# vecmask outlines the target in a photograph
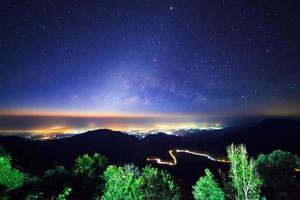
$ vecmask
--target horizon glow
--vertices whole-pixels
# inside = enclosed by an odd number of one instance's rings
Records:
[[[173,123],[180,128],[182,124],[220,124],[224,127],[234,125],[243,120],[248,122],[248,118],[283,117],[300,117],[300,62],[299,33],[299,15],[295,5],[282,3],[278,4],[256,2],[237,4],[232,2],[214,1],[180,1],[176,2],[160,1],[135,1],[130,3],[99,1],[88,4],[82,1],[75,1],[71,3],[64,1],[30,3],[26,1],[17,1],[4,4],[0,11],[2,22],[0,37],[1,52],[0,57],[0,130],[16,131],[31,130],[35,133],[43,130],[47,133],[53,133],[52,127],[64,127],[60,131],[65,132],[103,127],[119,130],[133,129],[150,129],[156,126]]]

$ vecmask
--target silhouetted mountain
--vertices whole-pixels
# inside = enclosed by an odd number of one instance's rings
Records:
[[[70,144],[75,148],[80,147],[79,153],[83,154],[84,153],[100,152],[109,157],[113,160],[118,161],[132,161],[131,157],[135,158],[139,157],[137,149],[138,144],[138,140],[135,136],[128,135],[118,131],[113,131],[106,129],[101,129],[99,130],[91,131],[68,138],[63,139],[63,143]],[[55,145],[58,141],[52,141]],[[72,151],[73,148],[69,149]]]
[[[269,152],[275,149],[281,149],[291,151],[296,153],[300,153],[299,141],[300,137],[300,122],[296,120],[282,119],[267,119],[255,125],[241,130],[236,132],[232,132],[222,136],[222,139],[225,144],[223,145],[225,146],[233,142],[239,144],[237,143],[242,143],[246,144],[248,149],[252,154],[256,154],[262,152]]]
[[[140,167],[148,163],[146,157],[155,156],[170,160],[168,153],[168,149],[182,148],[206,152],[213,154],[226,156],[226,146],[232,143],[238,144],[242,143],[246,144],[249,153],[255,156],[259,153],[269,153],[276,149],[288,150],[294,153],[300,154],[300,148],[299,144],[300,134],[300,122],[295,120],[279,119],[267,119],[252,126],[243,128],[223,130],[201,131],[188,134],[184,137],[169,135],[161,133],[149,135],[142,139],[121,132],[104,129],[90,131],[67,138],[43,141],[29,140],[24,138],[0,136],[0,145],[5,147],[12,155],[16,162],[29,172],[34,173],[38,173],[56,164],[62,164],[68,167],[72,166],[75,158],[79,155],[86,153],[90,153],[98,152],[106,156],[113,163],[128,163],[133,162]],[[227,166],[218,164],[200,157],[178,154],[179,164],[174,167],[164,166],[157,166],[161,168],[167,169],[177,178],[181,180],[186,184],[183,187],[190,191],[189,188],[203,172],[204,168],[208,167],[214,170]]]
[[[125,134],[121,132],[104,129],[90,131],[70,137],[56,140],[38,141],[33,141],[18,137],[0,137],[0,145],[4,146],[11,153],[21,159],[25,157],[32,159],[45,159],[47,163],[52,161],[59,162],[69,162],[80,154],[98,152],[102,153],[113,161],[130,162],[134,162],[143,163],[147,156],[152,156],[157,155],[168,156],[167,150],[174,148],[186,148],[195,149],[203,151],[207,151],[218,154],[225,154],[227,145],[231,143],[245,143],[252,154],[263,152],[269,152],[275,149],[282,149],[291,151],[296,153],[300,153],[300,148],[298,144],[300,137],[300,122],[295,120],[279,119],[267,119],[252,126],[236,131],[219,130],[205,131],[200,131],[184,137],[180,137],[161,133],[146,136],[144,139],[140,140],[134,136]]]

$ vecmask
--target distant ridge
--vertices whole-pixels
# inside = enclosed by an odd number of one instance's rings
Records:
[[[160,156],[169,156],[165,153],[170,149],[175,148],[182,148],[194,150],[199,150],[222,155],[226,155],[226,146],[232,143],[238,144],[242,143],[246,144],[249,151],[253,156],[259,153],[268,153],[276,149],[281,149],[300,154],[300,148],[299,144],[300,138],[300,121],[296,120],[271,118],[264,120],[252,126],[236,130],[232,128],[230,131],[216,130],[196,133],[183,137],[179,137],[163,133],[159,133],[146,136],[142,140],[134,136],[119,131],[115,131],[107,129],[101,129],[78,134],[71,137],[54,140],[38,141],[34,141],[19,137],[5,136],[0,136],[0,145],[3,146],[19,160],[39,160],[39,163],[54,163],[52,162],[64,163],[73,162],[74,158],[81,154],[98,152],[106,156],[113,162],[133,162],[143,164],[147,164],[145,158],[153,155]]]
[[[108,137],[116,138],[120,137],[124,138],[124,137],[128,138],[132,138],[132,136],[127,134],[120,131],[115,131],[108,129],[98,129],[96,130],[89,131],[79,134],[77,134],[69,138],[70,139],[80,139],[85,138],[96,139]]]
[[[253,126],[264,126],[269,128],[273,128],[284,127],[284,128],[291,127],[300,127],[300,121],[298,120],[291,119],[277,118],[269,118],[260,122]]]
[[[235,132],[231,132],[227,134],[222,136],[221,140],[223,140],[222,144],[227,145],[231,143],[243,143],[247,145],[249,150],[255,154],[262,152],[269,152],[275,149],[281,149],[295,152],[296,153],[300,153],[300,148],[299,144],[300,136],[300,121],[291,119],[269,118],[271,119],[266,119],[254,125]]]

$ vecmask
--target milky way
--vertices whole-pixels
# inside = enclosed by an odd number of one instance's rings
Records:
[[[300,115],[300,109],[300,27],[300,17],[297,11],[297,1],[250,1],[201,1],[197,0],[185,1],[138,0],[134,1],[50,1],[2,1],[0,8],[1,27],[0,36],[0,96],[0,111],[37,110],[44,109],[129,113],[188,113],[226,116],[237,115]]]

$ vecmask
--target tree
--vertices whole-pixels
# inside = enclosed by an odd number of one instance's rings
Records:
[[[148,200],[165,199],[172,200],[176,200],[180,199],[179,187],[175,184],[170,175],[166,172],[150,166],[147,166],[140,171],[138,168],[133,165],[125,165],[124,167],[110,166],[107,169],[104,173],[105,184],[104,193],[101,200],[106,200],[110,199],[115,200],[141,200],[139,199]]]
[[[73,177],[73,183],[72,187],[74,190],[74,192],[72,192],[72,195],[77,196],[84,198],[90,199],[94,196],[98,196],[102,194],[103,186],[103,173],[106,168],[108,164],[108,161],[106,157],[99,154],[100,153],[95,153],[92,157],[87,154],[80,156],[75,160],[75,163],[72,171]]]
[[[236,146],[232,144],[227,147],[228,158],[230,162],[229,179],[229,184],[233,192],[232,197],[237,200],[257,200],[261,198],[260,196],[261,192],[260,188],[262,184],[262,181],[258,175],[256,171],[254,159],[250,158],[249,160],[245,145]]]
[[[72,188],[68,187],[64,187],[64,189],[62,193],[58,195],[57,200],[67,200],[69,195],[70,195],[70,194],[72,190]]]
[[[5,148],[1,146],[0,147],[0,156],[3,156],[8,155]]]
[[[0,159],[0,185],[6,192],[22,187],[23,184],[25,180],[26,176],[25,174],[17,169],[12,167],[11,161],[11,157],[9,156],[1,156]]]
[[[16,192],[14,190],[13,198],[11,199],[20,199],[31,200],[42,199],[46,199],[43,192],[42,187],[41,187],[43,183],[42,178],[36,175],[34,176],[29,176],[23,186],[20,190]]]
[[[142,188],[143,180],[138,169],[138,168],[133,165],[126,165],[123,167],[118,167],[112,165],[108,167],[104,173],[104,177],[105,183],[104,193],[101,199],[104,200],[142,200],[143,196],[141,188]]]
[[[214,179],[213,175],[210,171],[209,169],[205,169],[205,176],[201,177],[200,177],[195,186],[193,186],[193,194],[195,199],[198,200],[224,200],[225,198],[224,193],[217,183]]]
[[[92,156],[87,155],[89,154],[84,154],[83,156],[79,156],[75,161],[75,164],[73,170],[74,175],[81,175],[89,177],[89,178],[101,175],[107,166],[108,165],[108,161],[106,157],[99,154],[100,153],[96,153]]]
[[[260,154],[256,161],[258,171],[260,175],[264,181],[263,186],[270,199],[297,199],[300,195],[300,179],[299,172],[295,172],[295,168],[300,167],[300,158],[296,155],[294,155],[289,152],[278,150],[271,152],[271,154]]]
[[[64,166],[56,166],[53,168],[49,169],[44,172],[43,176],[40,177],[36,175],[32,176],[28,176],[22,187],[22,188],[10,192],[10,195],[11,199],[24,199],[28,200],[39,199],[52,199],[57,196],[57,194],[61,192],[64,188],[67,183],[68,185],[71,180],[71,177],[67,170],[66,170]]]
[[[54,196],[61,191],[64,187],[64,185],[70,181],[70,175],[64,166],[55,166],[54,168],[46,170],[43,176],[41,181],[40,188],[43,192],[44,198],[49,198]]]
[[[180,191],[178,186],[176,185],[171,176],[168,172],[161,170],[157,170],[159,169],[150,166],[146,166],[142,171],[143,184],[142,188],[144,196],[144,199],[154,200],[158,199],[179,200],[180,198]]]

